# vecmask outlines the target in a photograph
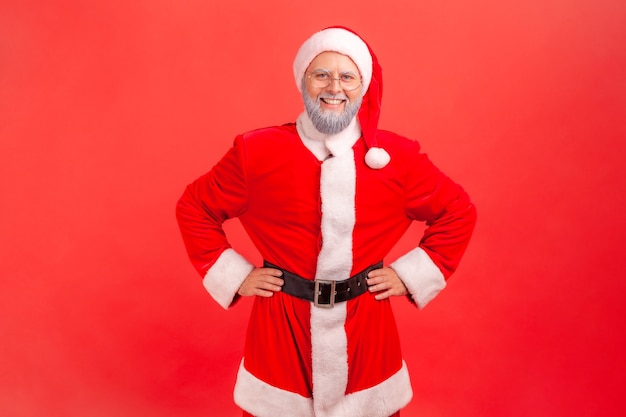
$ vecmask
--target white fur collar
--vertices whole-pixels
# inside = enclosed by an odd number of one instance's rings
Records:
[[[304,145],[321,161],[325,160],[329,155],[339,155],[346,151],[351,149],[352,147],[361,136],[361,129],[356,115],[349,125],[342,131],[334,135],[327,135],[320,132],[315,128],[306,111],[304,111],[298,118],[296,122],[297,131]]]

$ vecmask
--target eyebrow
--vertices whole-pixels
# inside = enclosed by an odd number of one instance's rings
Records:
[[[341,74],[348,74],[357,75],[358,77],[359,73],[358,72],[348,71],[342,71],[337,74],[343,75]],[[322,68],[318,68],[313,70],[310,72],[323,71],[328,73],[332,73],[332,71],[328,69]]]

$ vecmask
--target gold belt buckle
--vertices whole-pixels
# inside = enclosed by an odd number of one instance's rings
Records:
[[[314,304],[316,307],[327,308],[333,308],[335,300],[336,292],[335,287],[336,281],[324,280],[314,280]],[[330,298],[328,304],[321,304],[317,301],[319,301],[319,296],[321,293],[320,288],[320,284],[330,285]]]

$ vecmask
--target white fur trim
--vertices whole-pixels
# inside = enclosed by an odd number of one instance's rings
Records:
[[[295,57],[293,65],[294,76],[298,90],[301,91],[302,84],[302,79],[306,70],[315,57],[321,53],[327,51],[334,51],[349,56],[357,66],[361,74],[363,81],[363,95],[367,91],[372,75],[372,58],[366,44],[360,37],[353,33],[344,29],[338,28],[329,28],[316,33],[303,43]]]
[[[349,278],[352,267],[352,235],[356,217],[355,199],[356,191],[356,169],[354,161],[354,152],[349,148],[346,152],[324,161],[321,168],[320,188],[322,207],[321,228],[323,243],[318,259],[316,279],[327,279],[340,280]]]
[[[353,119],[349,125],[342,131],[333,135],[326,135],[320,132],[316,129],[305,110],[298,118],[296,122],[296,126],[299,136],[306,147],[321,161],[325,160],[330,155],[339,155],[351,149],[356,142],[361,136],[361,131],[360,124],[356,116]]]
[[[322,205],[321,227],[323,242],[317,264],[316,279],[335,280],[342,280],[349,277],[352,269],[352,237],[356,214],[355,204],[356,184],[356,170],[353,150],[349,148],[323,162],[321,170],[320,188]],[[337,416],[333,411],[343,398],[348,380],[347,336],[345,332],[346,303],[340,303],[330,310],[311,306],[311,324],[312,366],[315,403],[315,415],[319,417]]]
[[[255,268],[252,264],[231,248],[224,250],[212,267],[207,272],[203,280],[203,284],[205,288],[216,301],[225,309],[229,308],[239,288],[247,276]]]
[[[300,138],[304,145],[310,152],[314,154],[319,161],[324,161],[330,154],[330,152],[325,145],[323,136],[313,125],[306,111],[300,115],[296,121],[296,127]]]
[[[390,161],[390,156],[387,151],[381,148],[373,147],[368,150],[365,156],[365,161],[367,165],[371,168],[376,169],[380,169],[386,166]]]
[[[340,407],[337,407],[337,413],[332,416],[380,417],[387,417],[391,415],[404,407],[410,402],[413,393],[412,391],[408,369],[405,362],[403,360],[402,367],[399,371],[383,382],[373,387],[347,395],[344,399]]]
[[[425,307],[439,292],[445,288],[446,282],[443,274],[437,266],[423,249],[418,247],[399,258],[390,265],[402,280],[410,293],[412,298],[420,309]]]
[[[342,391],[340,401],[330,410],[321,414],[313,409],[313,400],[294,393],[277,388],[260,380],[246,370],[242,361],[238,373],[234,397],[237,405],[258,417],[292,416],[305,417],[323,416],[342,417],[387,417],[406,406],[412,398],[412,390],[406,362],[402,364],[402,368],[388,379],[373,387],[346,395]]]
[[[344,326],[346,318],[346,302],[335,304],[333,309],[327,309],[311,306],[311,331],[313,382],[315,415],[321,417],[328,417],[338,415],[333,412],[342,401],[348,381],[347,337]]]
[[[304,417],[314,417],[313,406],[313,402],[311,398],[307,398],[295,393],[275,387],[257,378],[244,368],[244,360],[242,360],[240,365],[234,390],[234,400],[237,405],[257,417],[293,416]]]

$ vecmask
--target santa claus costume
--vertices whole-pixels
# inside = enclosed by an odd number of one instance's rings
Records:
[[[305,280],[324,283],[344,281],[382,261],[413,221],[426,222],[427,228],[415,248],[388,265],[396,271],[410,293],[409,299],[421,309],[442,290],[464,252],[475,224],[475,210],[464,190],[437,169],[421,151],[417,142],[377,128],[382,94],[382,71],[372,50],[357,34],[345,28],[335,27],[318,32],[302,45],[294,62],[294,76],[299,90],[308,65],[320,52],[333,51],[349,56],[361,71],[364,93],[361,108],[348,127],[336,135],[324,135],[316,129],[305,110],[294,123],[249,132],[236,137],[234,145],[212,170],[188,186],[177,205],[177,217],[191,261],[203,277],[204,286],[218,303],[227,309],[236,302],[238,289],[255,266],[231,248],[222,228],[223,221],[237,216],[265,261]],[[398,334],[389,299],[379,301],[369,292],[338,302],[314,302],[280,291],[269,297],[255,297],[234,393],[235,402],[249,414],[260,417],[292,416],[303,417],[389,417],[405,406],[413,396],[408,371],[401,354]]]

